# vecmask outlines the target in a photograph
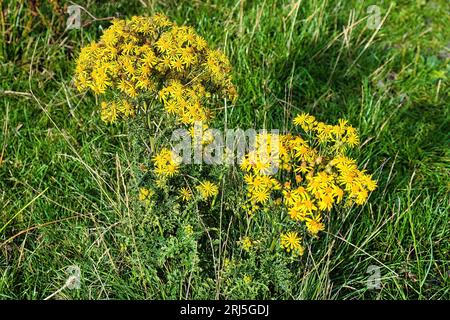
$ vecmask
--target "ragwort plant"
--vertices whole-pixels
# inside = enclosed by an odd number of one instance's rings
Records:
[[[316,121],[312,115],[300,114],[293,122],[304,130],[302,135],[286,134],[257,134],[253,147],[242,159],[240,175],[230,174],[230,168],[224,165],[214,166],[184,164],[168,143],[168,135],[176,128],[185,127],[195,140],[195,125],[200,123],[205,132],[214,116],[214,108],[221,99],[235,100],[238,94],[232,83],[230,62],[222,52],[209,48],[205,40],[190,27],[178,26],[161,13],[150,17],[133,17],[129,20],[114,20],[109,28],[105,30],[100,40],[83,48],[77,60],[75,72],[75,85],[81,91],[91,91],[99,98],[101,119],[109,125],[123,119],[129,120],[136,180],[136,211],[142,210],[142,215],[135,214],[136,234],[152,243],[151,247],[143,248],[145,265],[140,265],[141,274],[134,274],[150,292],[150,297],[177,298],[204,298],[219,297],[239,299],[269,297],[291,291],[301,257],[304,252],[303,239],[308,232],[315,239],[325,227],[324,213],[339,205],[363,204],[377,185],[369,174],[358,168],[354,160],[345,156],[345,152],[360,143],[355,129],[342,120],[335,126]],[[226,190],[219,188],[225,179],[241,179],[241,184],[233,182],[236,187]],[[214,140],[206,134],[200,142],[204,147]],[[239,188],[244,185],[248,194],[242,196]],[[158,283],[164,283],[163,290],[157,290]],[[128,251],[126,243],[121,251]]]
[[[136,217],[137,232],[143,232],[142,237],[154,237],[154,246],[148,249],[149,254],[145,268],[148,275],[139,274],[144,286],[148,287],[156,276],[165,282],[166,293],[154,292],[158,296],[179,298],[190,292],[194,297],[195,281],[200,278],[202,283],[214,289],[213,282],[202,279],[211,276],[207,271],[204,276],[200,275],[200,260],[197,247],[207,228],[200,215],[207,215],[213,210],[215,199],[219,193],[218,180],[206,167],[198,169],[181,163],[181,158],[176,155],[169,144],[169,137],[173,130],[182,126],[194,135],[194,124],[201,123],[204,130],[208,129],[208,124],[214,117],[213,107],[222,99],[235,100],[237,95],[236,90],[231,81],[231,66],[226,56],[220,51],[209,48],[204,38],[196,34],[192,27],[176,25],[161,13],[150,17],[135,16],[128,20],[115,19],[99,40],[83,48],[77,60],[74,79],[76,88],[81,91],[90,91],[98,97],[101,107],[100,114],[103,121],[108,124],[113,124],[120,120],[127,120],[131,123],[129,133],[133,151],[133,158],[138,189],[135,196],[144,212],[144,217]],[[205,139],[201,144],[207,144],[211,139]],[[203,254],[203,260],[208,264],[208,258]],[[199,297],[211,296],[203,293]]]

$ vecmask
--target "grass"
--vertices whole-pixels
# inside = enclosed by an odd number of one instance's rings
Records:
[[[450,292],[449,117],[449,2],[444,0],[383,2],[324,0],[302,1],[128,1],[98,4],[94,1],[78,2],[97,18],[163,12],[179,23],[191,25],[213,45],[223,49],[231,60],[240,97],[227,114],[227,127],[289,129],[292,118],[301,111],[310,112],[322,120],[332,122],[344,117],[360,131],[361,151],[355,154],[368,170],[375,173],[379,186],[364,207],[335,213],[327,233],[309,248],[305,269],[283,292],[283,274],[279,275],[280,288],[255,296],[260,298],[291,299],[450,299]],[[66,267],[78,265],[83,273],[80,290],[63,290],[55,296],[61,299],[108,299],[239,297],[236,293],[223,293],[218,286],[213,293],[199,281],[202,270],[195,270],[189,284],[196,292],[168,286],[163,275],[154,273],[146,266],[159,257],[148,237],[145,225],[153,223],[150,218],[134,210],[130,200],[133,194],[127,183],[131,168],[128,128],[125,124],[107,126],[101,123],[94,97],[77,93],[71,81],[76,56],[82,46],[98,38],[109,21],[95,20],[83,12],[84,29],[65,31],[64,0],[53,7],[44,0],[41,5],[12,0],[0,3],[2,37],[0,44],[0,299],[44,299],[59,290],[66,281]],[[378,29],[368,29],[368,6],[379,4],[382,26]],[[368,269],[372,264],[381,268],[381,289],[367,287]],[[170,260],[197,249],[190,244],[174,247]],[[171,202],[159,205],[171,211]],[[166,270],[167,274],[179,272],[176,268]],[[271,271],[272,265],[260,266]]]

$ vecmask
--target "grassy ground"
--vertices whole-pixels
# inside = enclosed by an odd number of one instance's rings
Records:
[[[288,294],[258,295],[263,298],[400,299],[450,299],[449,110],[448,86],[450,47],[449,1],[349,1],[327,0],[297,1],[127,1],[90,1],[77,2],[99,19],[118,15],[125,17],[162,11],[179,23],[191,25],[212,44],[223,49],[231,60],[240,97],[228,115],[228,127],[289,128],[287,124],[299,111],[307,111],[324,121],[334,122],[342,116],[359,129],[362,142],[358,158],[378,180],[379,187],[362,209],[354,209],[334,219],[327,234],[314,247],[313,267],[294,282]],[[158,275],[146,272],[146,264],[153,259],[150,249],[153,245],[137,227],[128,199],[130,192],[123,181],[130,172],[127,129],[125,125],[107,126],[101,123],[94,97],[77,93],[71,81],[75,58],[81,47],[98,37],[109,21],[96,19],[83,12],[84,29],[65,31],[64,1],[24,1],[1,1],[0,80],[0,299],[42,299],[50,296],[65,284],[67,266],[76,265],[83,271],[80,290],[63,290],[54,296],[58,298],[161,298],[174,297]],[[371,265],[380,267],[382,288],[373,290],[367,287],[368,269]],[[369,5],[378,5],[382,26],[378,29],[369,28],[374,20]],[[206,297],[200,293],[190,297]]]

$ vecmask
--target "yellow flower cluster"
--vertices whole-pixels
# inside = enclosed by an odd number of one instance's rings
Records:
[[[247,285],[249,285],[252,281],[253,280],[251,276],[247,274],[246,273],[243,277],[243,282]]]
[[[251,202],[244,205],[244,209],[246,209],[249,214],[253,214],[260,207],[256,204],[264,203],[268,201],[271,193],[274,190],[280,190],[281,186],[278,180],[268,175],[260,175],[246,174],[244,178],[247,185],[248,196]]]
[[[250,238],[251,237],[246,236],[240,239],[239,243],[241,245],[242,249],[246,251],[246,252],[250,252],[252,248],[254,243],[253,242]]]
[[[357,145],[360,140],[355,129],[347,124],[346,120],[339,120],[338,125],[329,125],[318,121],[312,116],[308,114],[301,114],[294,119],[294,124],[301,127],[305,131],[302,136],[289,134],[283,135],[261,134],[256,137],[253,150],[246,154],[242,162],[241,167],[246,173],[245,177],[248,200],[244,207],[251,214],[263,207],[269,205],[272,200],[281,197],[286,211],[292,220],[304,223],[308,232],[315,236],[326,227],[322,221],[323,212],[330,211],[334,206],[343,202],[347,205],[357,204],[362,205],[367,199],[370,191],[376,190],[377,185],[370,175],[363,170],[358,169],[356,161],[343,155],[346,150]],[[287,233],[282,239],[282,246],[293,251],[296,241],[293,233]]]
[[[355,128],[349,126],[347,121],[343,119],[339,120],[337,125],[330,125],[322,122],[316,121],[315,117],[306,113],[302,113],[293,119],[294,124],[301,127],[305,132],[315,134],[315,138],[318,143],[329,143],[333,144],[329,151],[336,153],[343,153],[348,147],[352,148],[359,144],[359,137]]]
[[[139,190],[139,200],[141,201],[145,201],[149,199],[153,195],[153,191],[152,190],[145,187],[141,187]]]
[[[159,98],[167,112],[176,116],[179,122],[187,124],[207,119],[210,112],[206,106],[214,95],[220,94],[232,100],[236,98],[236,90],[231,81],[231,68],[227,57],[220,51],[210,49],[204,38],[196,34],[193,28],[185,26],[178,26],[161,13],[150,17],[135,16],[128,20],[114,20],[111,26],[105,30],[99,42],[95,42],[83,48],[76,62],[75,77],[75,85],[80,91],[89,89],[98,95],[103,95],[107,101],[111,96],[120,97],[117,102],[102,102],[102,119],[109,124],[121,117],[133,116],[138,110],[139,98],[146,98],[153,101]]]
[[[154,172],[158,177],[163,178],[171,177],[179,172],[181,162],[181,158],[176,155],[173,151],[167,148],[163,148],[157,155],[153,157],[154,168]]]
[[[196,190],[197,190],[202,200],[206,200],[213,197],[217,196],[219,191],[218,186],[214,183],[206,180],[202,182],[201,182],[196,186]],[[194,195],[191,190],[187,187],[183,187],[178,190],[179,195],[179,198],[185,202],[187,202],[193,199]]]
[[[118,102],[114,101],[110,102],[102,101],[101,104],[101,119],[106,123],[112,123],[116,121],[119,115],[126,117],[135,116],[135,108],[131,105],[129,101],[122,99],[118,99]]]

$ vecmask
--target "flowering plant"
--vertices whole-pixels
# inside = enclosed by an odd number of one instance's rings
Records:
[[[359,144],[359,138],[355,128],[349,125],[346,120],[339,120],[338,125],[330,125],[316,120],[314,116],[304,113],[295,117],[294,124],[304,129],[302,135],[285,134],[287,135],[260,134],[256,137],[254,149],[245,155],[240,168],[247,172],[245,179],[247,186],[247,195],[248,199],[244,207],[250,215],[276,201],[281,202],[292,221],[304,223],[308,232],[314,236],[325,228],[323,221],[323,213],[328,212],[334,207],[344,203],[346,207],[353,204],[362,205],[367,200],[369,192],[375,190],[376,184],[371,175],[359,169],[355,160],[345,156],[345,151]],[[281,235],[280,243],[288,252],[293,251],[301,255],[304,250],[300,242],[301,238],[296,231],[290,231]]]

